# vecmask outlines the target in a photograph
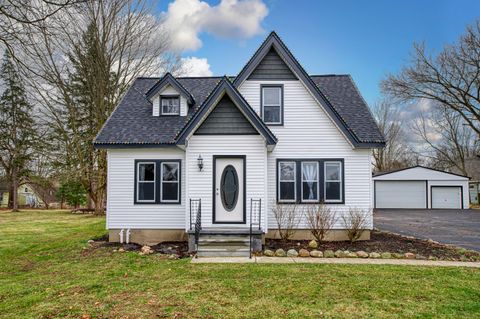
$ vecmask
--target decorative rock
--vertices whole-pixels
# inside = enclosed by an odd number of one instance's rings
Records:
[[[168,257],[168,259],[175,260],[175,259],[179,259],[180,256],[176,254],[170,254]]]
[[[271,250],[267,249],[264,251],[264,256],[271,257],[272,257],[276,254]]]
[[[439,260],[438,259],[438,258],[434,256],[430,256],[429,255],[428,260],[433,261]]]
[[[90,245],[92,245],[96,242],[93,240],[89,240],[86,242]]]
[[[305,249],[300,249],[298,255],[300,257],[309,257],[310,255],[309,251]]]
[[[122,247],[118,249],[118,252],[125,252],[125,248],[124,250]]]
[[[275,256],[278,257],[284,257],[286,256],[286,252],[283,249],[279,248],[281,249],[277,249],[275,252]]]
[[[378,253],[376,252],[372,252],[369,254],[369,258],[376,259],[380,258],[382,256]]]
[[[403,259],[404,257],[404,255],[399,253],[393,253],[392,256],[393,258],[398,259]]]
[[[287,256],[290,257],[297,257],[299,255],[297,251],[294,249],[289,249],[287,252]]]
[[[336,251],[335,252],[335,257],[339,258],[343,258],[347,257],[347,256],[350,252],[348,250],[342,251],[343,250],[338,250]]]
[[[335,256],[333,250],[325,250],[323,254],[325,258],[334,258]]]
[[[350,252],[344,257],[351,258],[358,258],[357,254],[354,252]]]
[[[369,257],[368,253],[367,253],[364,251],[359,251],[357,252],[356,253],[357,257],[363,258],[367,258]]]
[[[413,253],[408,252],[404,254],[405,258],[408,259],[415,259],[415,254]]]
[[[311,240],[308,245],[308,247],[314,249],[318,248],[318,244],[316,240]]]
[[[323,253],[322,252],[317,250],[314,250],[310,252],[310,256],[314,258],[321,258],[323,257]]]
[[[144,245],[141,249],[141,253],[145,255],[152,254],[153,252],[153,251],[150,246],[145,245],[145,247]]]
[[[391,259],[392,257],[391,253],[387,252],[385,252],[380,255],[382,259]]]

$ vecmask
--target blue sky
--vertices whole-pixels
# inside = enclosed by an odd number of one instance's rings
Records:
[[[397,71],[408,61],[413,42],[424,41],[428,48],[438,51],[446,44],[456,41],[468,25],[480,16],[480,1],[409,0],[395,1],[362,1],[356,0],[324,1],[295,1],[263,0],[269,14],[257,11],[259,27],[254,31],[245,26],[244,31],[235,32],[243,23],[252,25],[252,21],[238,17],[229,17],[211,26],[195,28],[201,43],[198,47],[187,49],[181,54],[186,57],[206,58],[214,75],[236,75],[252,55],[269,32],[274,29],[284,41],[309,74],[341,74],[348,73],[352,75],[364,97],[371,106],[380,97],[379,82],[386,74]],[[193,4],[208,5],[198,0],[175,0],[185,2],[183,10],[190,10]],[[161,3],[158,8],[158,12],[168,12],[168,3]],[[206,1],[211,8],[218,6],[220,1]],[[235,24],[230,33],[227,25],[230,21]],[[262,0],[246,0],[259,5]],[[195,12],[188,21],[195,20]],[[243,0],[226,0],[235,3]]]

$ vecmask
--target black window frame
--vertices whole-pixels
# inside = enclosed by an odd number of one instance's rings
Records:
[[[278,158],[276,161],[276,200],[277,204],[300,204],[305,205],[323,203],[331,205],[345,204],[345,166],[343,158]],[[318,162],[318,187],[319,199],[316,201],[309,200],[305,201],[302,198],[302,191],[301,187],[303,187],[302,182],[302,162]],[[296,175],[295,182],[295,201],[286,201],[280,200],[279,177],[279,172],[280,162],[295,162]],[[335,200],[331,201],[325,200],[325,162],[340,162],[341,174],[341,201]]]
[[[139,205],[180,205],[182,200],[181,191],[182,193],[182,180],[181,176],[182,172],[182,160],[178,159],[136,159],[134,162],[134,204]],[[154,187],[155,201],[141,201],[137,200],[138,184],[138,171],[139,163],[155,163],[155,180]],[[162,163],[178,163],[178,200],[176,201],[166,200],[168,201],[163,201],[161,196],[162,180]]]
[[[282,84],[261,84],[260,87],[260,116],[265,124],[269,126],[283,126],[284,124],[284,85]],[[280,118],[280,122],[269,122],[265,121],[264,115],[264,111],[263,92],[264,88],[280,88],[280,115],[279,113]]]
[[[172,94],[168,95],[169,94],[163,94],[165,95],[160,95],[160,99],[159,104],[160,102],[160,115],[165,116],[180,116],[181,112],[181,99],[180,95],[176,94]],[[163,110],[162,100],[164,100],[165,99],[178,99],[178,113],[164,113]]]

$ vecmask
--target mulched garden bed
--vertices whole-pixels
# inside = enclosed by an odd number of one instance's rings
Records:
[[[157,245],[149,246],[153,253],[165,255],[174,259],[181,258],[189,257],[192,255],[188,251],[188,242],[184,241],[185,242],[163,242]],[[93,248],[108,247],[113,248],[115,252],[130,251],[141,252],[142,246],[137,244],[132,243],[128,244],[123,244],[111,242],[108,242],[108,235],[105,236],[94,238],[90,245]]]
[[[368,253],[373,252],[381,253],[384,252],[403,254],[408,252],[427,257],[432,257],[441,260],[451,260],[474,261],[480,260],[480,253],[464,249],[454,247],[442,244],[429,240],[425,240],[402,236],[390,233],[377,231],[371,231],[371,240],[351,243],[347,241],[341,241],[323,242],[319,243],[317,250],[323,251],[328,250],[347,250],[351,252],[364,251]],[[281,240],[267,239],[265,245],[265,249],[269,249],[274,251],[280,248],[286,251],[289,249],[302,249],[313,250],[308,247],[309,240],[291,240],[286,242]]]

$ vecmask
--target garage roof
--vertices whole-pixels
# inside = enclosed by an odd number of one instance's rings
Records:
[[[418,165],[413,167],[405,168],[393,171],[380,173],[374,175],[373,178],[375,180],[438,180],[466,180],[471,179],[467,176],[464,176],[439,170]]]

